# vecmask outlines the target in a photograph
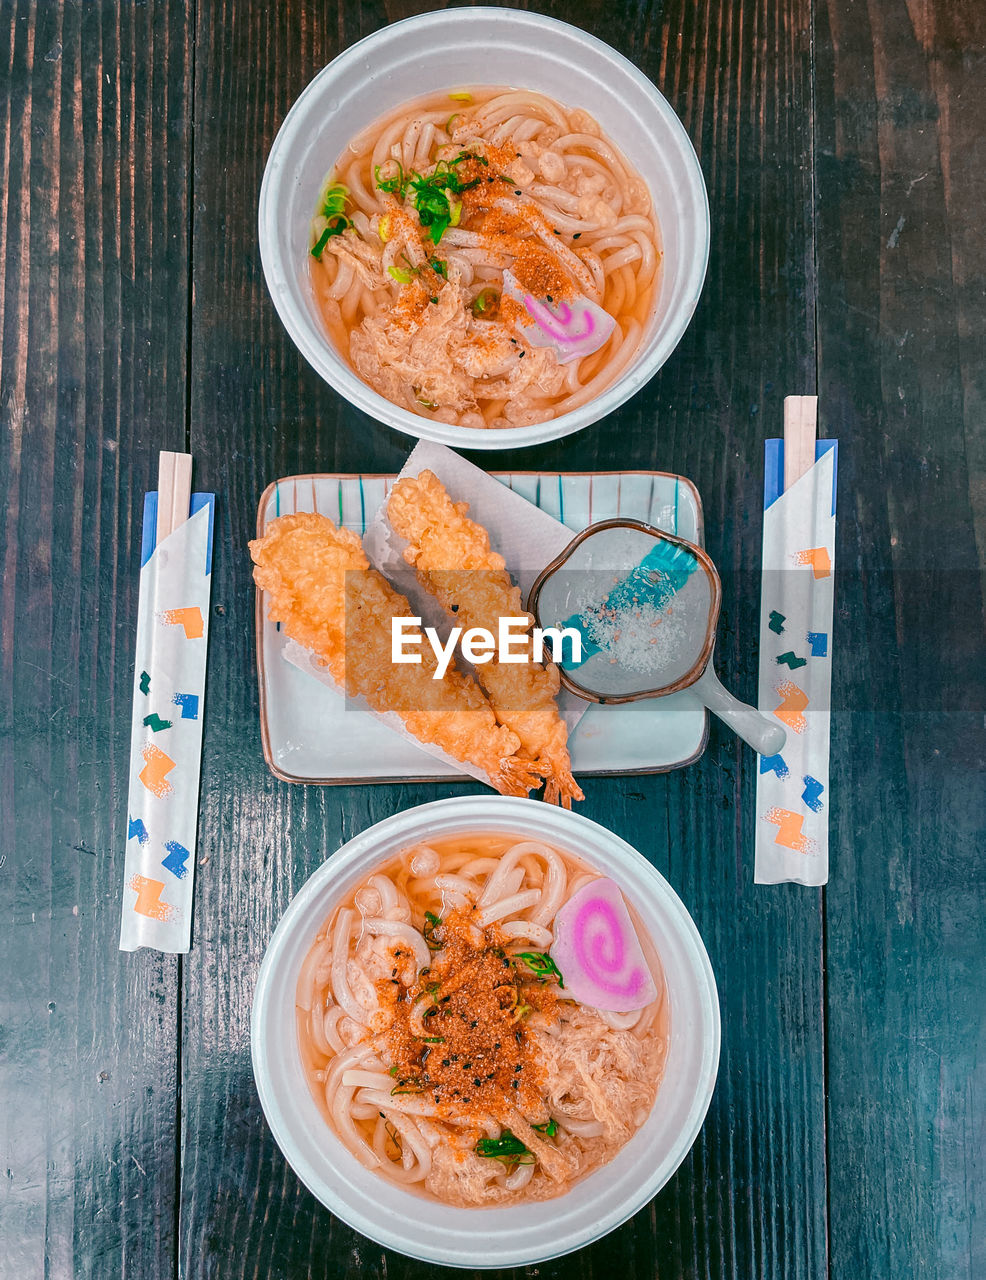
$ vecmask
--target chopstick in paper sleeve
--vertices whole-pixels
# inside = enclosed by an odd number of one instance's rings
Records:
[[[788,397],[785,401],[785,439],[765,441],[764,511],[758,705],[761,711],[775,716],[788,732],[783,750],[775,756],[760,757],[757,785],[754,882],[758,883],[796,882],[807,885],[825,885],[828,874],[830,711],[834,593],[837,441],[816,441],[817,397]]]
[[[168,953],[188,952],[190,941],[208,636],[215,495],[190,492],[192,460],[190,454],[160,453],[158,492],[145,494],[132,713],[131,750],[120,950],[132,951],[144,946]]]

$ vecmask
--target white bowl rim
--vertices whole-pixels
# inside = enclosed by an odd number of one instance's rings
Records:
[[[291,106],[275,136],[266,162],[260,193],[258,224],[261,260],[268,291],[284,327],[304,358],[337,393],[371,418],[405,434],[459,448],[493,450],[525,447],[565,437],[606,417],[640,390],[662,367],[683,337],[701,297],[710,255],[711,221],[707,188],[695,148],[679,117],[656,85],[623,54],[579,27],[538,13],[489,5],[424,12],[381,27],[342,51],[313,78]],[[283,249],[276,212],[278,188],[284,177],[278,157],[307,98],[318,93],[322,81],[398,29],[439,27],[450,22],[464,25],[490,19],[494,14],[497,21],[539,30],[562,30],[576,37],[635,81],[651,99],[677,141],[689,180],[689,193],[700,209],[702,220],[700,251],[689,263],[682,290],[686,302],[646,360],[635,360],[618,380],[580,408],[538,425],[498,429],[462,427],[431,421],[400,408],[368,386],[339,357],[336,364],[327,354],[327,339],[313,340],[312,331],[296,316],[291,300],[279,284],[293,267]]]
[[[715,977],[703,940],[686,907],[666,879],[637,849],[607,828],[576,812],[550,808],[539,801],[491,795],[452,797],[415,806],[381,820],[343,844],[316,869],[290,901],[267,946],[258,976],[251,1013],[251,1062],[262,1110],[280,1150],[298,1177],[316,1199],[349,1226],[379,1244],[407,1256],[434,1263],[470,1269],[532,1265],[577,1251],[616,1229],[646,1205],[671,1178],[695,1142],[708,1112],[717,1079],[721,1040],[721,1022]],[[484,1261],[478,1256],[460,1260],[438,1248],[412,1245],[388,1227],[385,1215],[373,1220],[345,1206],[341,1209],[320,1174],[297,1152],[289,1153],[288,1126],[272,1084],[263,1049],[265,1023],[272,1014],[269,993],[279,958],[292,940],[292,923],[314,900],[328,897],[328,884],[345,872],[414,815],[461,812],[464,823],[476,818],[476,801],[495,807],[496,816],[483,815],[487,820],[509,827],[515,821],[522,832],[532,804],[549,811],[564,843],[567,829],[573,839],[588,828],[600,834],[620,854],[635,862],[681,930],[678,940],[688,947],[696,978],[708,997],[701,1010],[704,1047],[701,1075],[707,1086],[697,1093],[675,1143],[655,1172],[641,1181],[636,1193],[590,1224],[577,1236],[540,1254],[499,1254],[494,1261]]]

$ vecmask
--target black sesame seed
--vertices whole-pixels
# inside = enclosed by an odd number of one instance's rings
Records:
[[[470,1023],[470,1027],[474,1029],[478,1026],[478,1021],[474,1020]]]
[[[519,1081],[515,1080],[514,1080],[510,1083],[512,1084],[512,1088],[517,1089],[519,1086]]]
[[[552,296],[550,295],[546,295],[546,299],[549,304],[553,302]]]
[[[582,233],[574,233],[572,239],[576,240],[580,238]]]
[[[465,1062],[462,1064],[463,1070],[469,1070],[473,1064],[471,1062]]]
[[[514,1068],[514,1072],[517,1073],[521,1071],[522,1069],[522,1064],[516,1064]]]
[[[522,194],[521,190],[517,189],[515,189],[514,194],[518,196]]]
[[[473,1081],[475,1087],[481,1087],[482,1081],[480,1077],[475,1077]]]
[[[450,1060],[446,1058],[442,1062],[442,1066],[447,1068],[450,1064]]]
[[[519,353],[518,359],[519,358],[524,358],[524,357],[526,353],[522,349]]]

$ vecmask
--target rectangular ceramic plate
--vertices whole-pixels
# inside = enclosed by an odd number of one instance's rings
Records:
[[[271,771],[284,781],[325,784],[414,781],[455,781],[464,778],[367,713],[347,705],[344,698],[300,671],[281,657],[283,634],[266,618],[262,595],[258,590],[256,612],[261,724],[264,754]],[[641,520],[703,546],[702,501],[691,482],[679,476],[649,471],[602,473],[495,473],[495,478],[540,507],[576,533],[595,521],[622,516]],[[638,774],[666,771],[693,762],[703,752],[708,732],[705,709],[687,690],[670,696],[617,706],[590,706],[569,740],[574,772],[581,775]],[[277,480],[264,491],[258,509],[258,537],[271,518],[296,511],[318,511],[362,536],[396,477],[377,475],[304,475]]]

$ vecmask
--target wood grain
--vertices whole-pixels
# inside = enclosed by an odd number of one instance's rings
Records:
[[[152,485],[157,448],[184,446],[188,207],[186,177],[191,40],[183,6],[41,5],[12,2],[0,6],[0,313],[0,466],[5,498],[0,524],[2,659],[0,837],[0,1274],[11,1277],[172,1277],[175,1263],[177,963],[168,957],[117,952],[124,845],[141,494]]]
[[[272,1143],[259,1111],[249,1065],[249,1005],[263,948],[289,897],[338,842],[394,810],[458,790],[442,786],[299,788],[277,783],[263,769],[257,725],[249,563],[245,549],[260,492],[276,475],[305,470],[386,470],[400,466],[410,443],[348,408],[304,365],[283,331],[263,288],[252,213],[267,150],[287,108],[314,73],[343,46],[412,8],[286,4],[276,10],[254,0],[228,0],[197,12],[192,447],[210,486],[223,493],[213,590],[223,616],[214,619],[203,786],[202,845],[211,862],[199,872],[195,947],[185,964],[182,1062],[183,1152],[180,1249],[183,1273],[192,1276],[424,1276],[437,1271],[386,1252],[331,1218],[299,1184]],[[584,26],[632,57],[667,92],[700,150],[713,204],[713,252],[705,298],[683,344],[648,389],[606,421],[570,440],[497,458],[497,466],[587,469],[631,465],[674,468],[696,479],[705,501],[710,548],[725,573],[725,602],[719,665],[741,695],[755,691],[762,436],[780,432],[783,394],[814,390],[810,33],[808,0],[746,4],[681,2],[656,5],[553,4],[551,13]],[[704,760],[687,771],[661,778],[590,780],[582,810],[636,843],[682,893],[708,943],[721,986],[725,1036],[720,1084],[704,1134],[664,1194],[618,1232],[580,1255],[536,1268],[540,1277],[630,1275],[818,1278],[826,1267],[820,894],[799,889],[752,887],[751,822],[756,759],[716,729]]]
[[[348,407],[298,357],[262,284],[254,217],[265,154],[290,104],[323,63],[365,34],[434,3],[229,0],[55,6],[8,0],[0,8],[0,470],[7,496],[0,523],[0,1277],[414,1280],[446,1273],[385,1251],[333,1219],[298,1183],[263,1122],[249,1064],[249,1008],[262,951],[290,897],[329,852],[374,821],[424,800],[478,790],[473,784],[319,789],[277,784],[262,766],[247,542],[259,493],[274,476],[306,470],[396,470],[411,443]],[[984,924],[982,574],[986,545],[984,298],[986,19],[977,0],[671,0],[560,0],[532,6],[584,27],[629,55],[666,93],[696,144],[709,187],[714,234],[706,293],[682,344],[647,388],[610,418],[566,441],[496,456],[498,468],[673,468],[695,479],[704,499],[708,545],[725,581],[717,665],[741,697],[756,692],[762,438],[780,433],[785,394],[820,394],[820,433],[842,439],[832,773],[832,882],[823,894],[752,886],[753,756],[716,726],[701,761],[670,776],[587,780],[583,811],[635,843],[676,886],[706,939],[720,985],[724,1036],[719,1086],[702,1135],[667,1188],[620,1230],[576,1255],[510,1276],[815,1280],[826,1275],[978,1280],[986,1271],[982,1148]],[[117,953],[141,495],[154,484],[157,450],[192,448],[197,486],[219,493],[194,948],[187,961]]]
[[[971,1278],[986,1273],[986,1233],[981,1218],[986,1176],[981,1159],[986,1053],[981,1006],[986,930],[982,907],[986,852],[983,835],[984,706],[982,556],[983,247],[980,227],[984,178],[981,103],[986,84],[986,21],[975,3],[898,5],[876,0],[863,7],[830,0],[818,7],[819,394],[826,432],[848,443],[840,458],[838,606],[843,640],[835,649],[832,792],[836,799],[831,883],[826,893],[832,1273]]]

